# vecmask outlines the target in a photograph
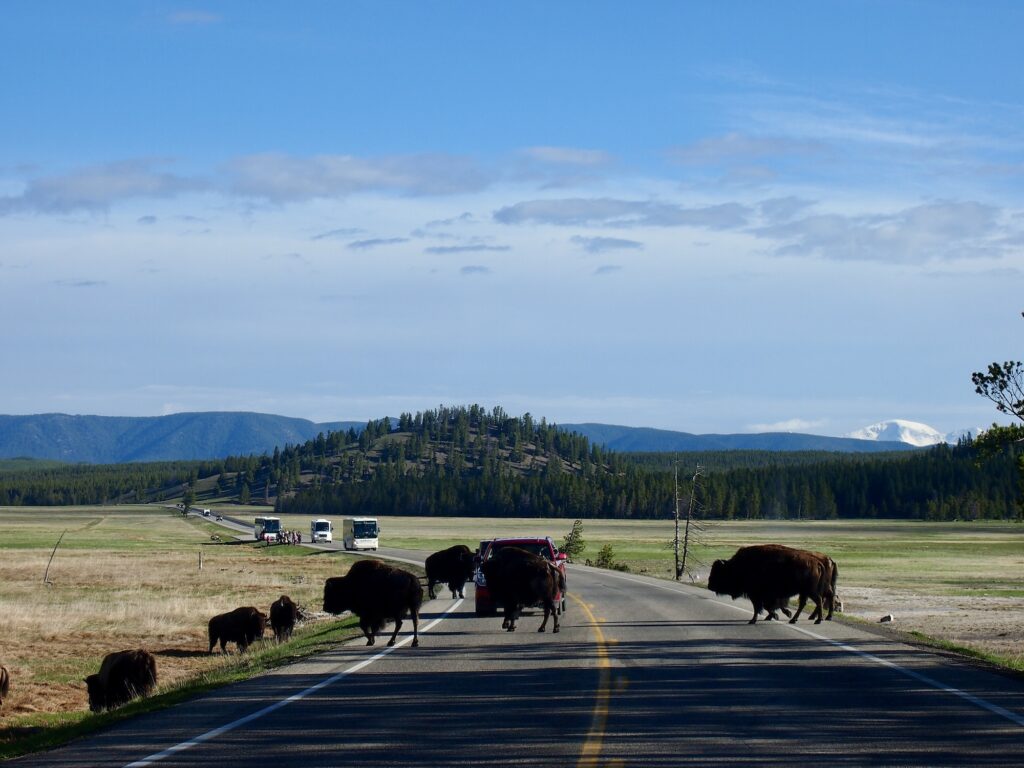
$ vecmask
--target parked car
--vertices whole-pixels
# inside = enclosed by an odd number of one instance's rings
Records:
[[[493,557],[501,548],[510,546],[517,547],[541,556],[555,565],[565,578],[567,555],[559,551],[551,537],[544,537],[525,537],[499,538],[481,542],[480,557],[480,564]],[[479,563],[474,575],[475,595],[475,609],[477,615],[494,615],[501,607],[488,588]],[[566,595],[561,591],[555,601],[559,614],[564,613],[566,608]]]

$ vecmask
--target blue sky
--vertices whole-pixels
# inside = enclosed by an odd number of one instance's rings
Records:
[[[592,421],[703,432],[798,431],[838,435],[883,419],[905,418],[948,431],[991,424],[997,414],[971,389],[970,372],[1020,354],[1024,243],[1024,69],[1019,41],[1024,9],[1019,3],[515,3],[306,3],[300,11],[273,3],[10,2],[0,31],[0,293],[1,412],[151,415],[189,410],[257,410],[320,420],[361,419],[474,401],[563,422]]]

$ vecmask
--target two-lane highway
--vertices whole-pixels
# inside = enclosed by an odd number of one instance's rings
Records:
[[[441,598],[425,603],[421,647],[369,648],[358,641],[321,656],[212,693],[166,711],[134,719],[52,753],[17,761],[27,766],[218,765],[332,766],[625,765],[741,764],[1020,765],[1024,740],[1024,682],[906,646],[838,622],[748,625],[749,602],[721,600],[704,590],[632,575],[571,566],[569,576],[570,601],[560,634],[537,634],[541,615],[524,617],[516,634],[502,631],[500,618],[474,616],[472,602]],[[407,560],[421,561],[425,553],[388,551]]]

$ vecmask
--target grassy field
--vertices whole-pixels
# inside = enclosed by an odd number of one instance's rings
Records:
[[[1024,525],[1013,523],[925,523],[894,521],[732,521],[704,523],[705,530],[694,535],[693,559],[697,581],[703,581],[714,559],[730,557],[739,546],[771,542],[827,552],[839,563],[843,585],[857,587],[885,587],[897,582],[904,588],[926,595],[1024,597]],[[432,551],[461,542],[473,548],[484,538],[522,534],[549,535],[560,544],[574,522],[566,519],[534,519],[379,517],[381,545]],[[632,571],[667,578],[673,576],[673,521],[585,520],[583,534],[587,546],[580,560],[593,559],[605,544],[612,545],[616,560],[629,566]],[[282,519],[283,527],[308,533],[310,517],[286,515]],[[232,513],[235,518],[250,520],[258,513],[250,510]],[[334,519],[336,537],[340,537],[340,519]]]
[[[255,605],[267,613],[270,603],[283,593],[315,611],[320,607],[324,578],[343,573],[352,557],[317,554],[304,548],[280,546],[267,548],[251,543],[230,543],[221,528],[152,507],[112,507],[108,508],[0,508],[3,535],[0,551],[0,659],[12,672],[12,687],[0,720],[0,757],[22,749],[25,734],[66,732],[95,717],[88,714],[84,677],[96,671],[105,653],[142,646],[156,655],[162,696],[180,696],[218,681],[244,676],[294,655],[323,648],[355,632],[338,622],[324,621],[307,626],[296,641],[277,649],[271,640],[245,657],[209,655],[206,624],[210,617],[241,605]],[[43,580],[54,544],[64,535],[49,568],[47,585]]]

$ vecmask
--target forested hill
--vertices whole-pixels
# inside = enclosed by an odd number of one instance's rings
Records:
[[[629,455],[610,452],[582,437],[530,416],[510,417],[502,409],[446,408],[371,421],[359,429],[320,433],[314,439],[267,453],[203,462],[26,468],[0,474],[0,505],[141,502],[187,498],[199,504],[229,503],[264,504],[281,512],[333,516],[358,514],[391,515],[610,518],[667,518],[674,507],[676,466],[684,490],[697,464],[704,468],[697,497],[703,517],[756,519],[881,517],[934,520],[1014,517],[1019,495],[1015,457],[1006,452],[981,464],[970,441],[909,452],[871,454],[731,452]]]

